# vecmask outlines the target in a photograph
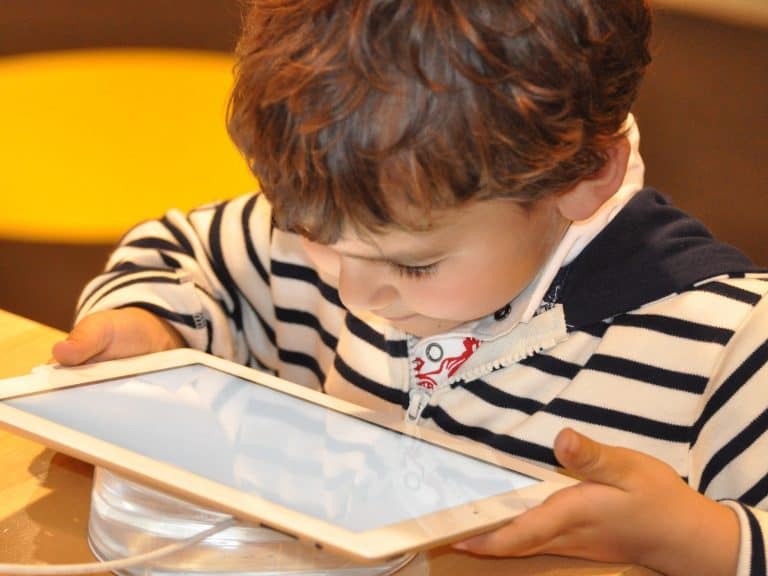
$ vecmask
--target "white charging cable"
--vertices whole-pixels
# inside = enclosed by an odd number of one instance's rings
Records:
[[[230,517],[200,532],[182,540],[162,547],[152,551],[116,560],[75,564],[61,564],[57,565],[43,564],[38,565],[26,564],[0,564],[0,574],[24,576],[32,575],[37,576],[50,576],[84,574],[90,574],[121,570],[149,563],[170,555],[193,545],[216,533],[220,532],[236,524],[236,520]]]

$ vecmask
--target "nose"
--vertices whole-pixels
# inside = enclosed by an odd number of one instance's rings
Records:
[[[347,307],[374,311],[384,309],[397,299],[398,294],[396,288],[382,279],[385,275],[381,269],[386,263],[354,258],[341,257],[340,261],[338,283],[339,295],[342,301]]]

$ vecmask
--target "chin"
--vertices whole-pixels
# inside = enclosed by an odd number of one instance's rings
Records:
[[[395,327],[413,336],[420,338],[424,338],[433,336],[447,332],[462,324],[462,322],[435,319],[421,316],[419,316],[400,322],[389,322]]]

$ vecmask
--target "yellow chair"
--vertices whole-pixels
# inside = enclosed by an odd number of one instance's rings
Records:
[[[254,189],[257,185],[224,129],[226,102],[232,79],[232,57],[225,53],[151,49],[107,49],[25,54],[0,59],[0,132],[2,139],[0,165],[0,306],[65,329],[70,325],[76,297],[83,283],[100,269],[109,250],[125,230],[139,221],[158,216],[171,207],[187,209],[204,202],[226,198]]]

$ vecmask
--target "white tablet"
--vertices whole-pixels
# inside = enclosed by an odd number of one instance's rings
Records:
[[[387,418],[354,405],[237,364],[189,349],[178,350],[72,368],[50,367],[25,376],[0,381],[0,424],[61,451],[180,497],[291,534],[312,544],[364,560],[379,560],[449,542],[497,527],[575,480],[499,453],[477,444]]]

